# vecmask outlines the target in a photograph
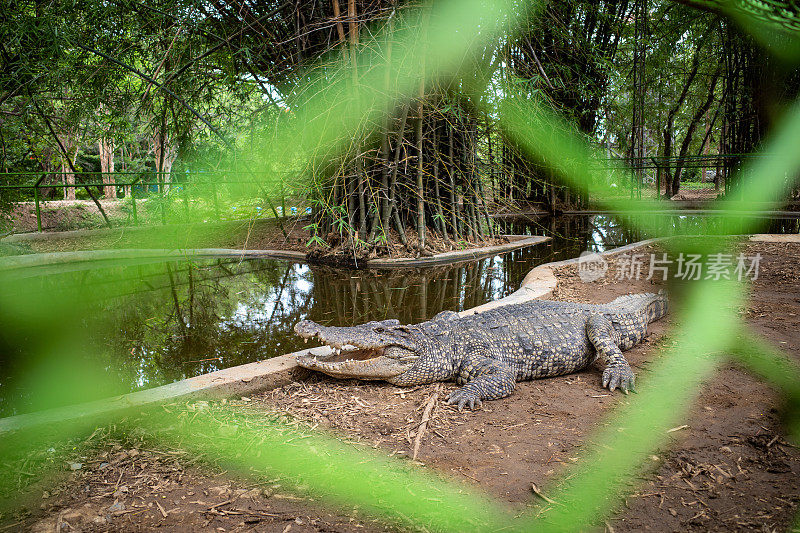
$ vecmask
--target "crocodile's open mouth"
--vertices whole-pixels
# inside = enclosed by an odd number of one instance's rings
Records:
[[[302,367],[318,371],[337,378],[352,378],[368,380],[385,380],[399,375],[410,369],[419,357],[406,340],[400,338],[396,345],[393,341],[392,336],[383,323],[373,323],[367,328],[362,327],[346,328],[327,328],[310,321],[302,321],[295,326],[296,333],[307,341],[311,339],[319,340],[333,349],[333,353],[327,356],[305,355],[296,357],[298,364]]]
[[[390,357],[385,354],[392,349],[358,349],[348,350],[335,351],[334,353],[328,356],[298,356],[297,361],[299,365],[305,368],[322,372],[333,377],[342,378],[352,378],[368,380],[378,380],[391,378],[403,373],[410,369],[418,357],[410,353],[405,357]]]

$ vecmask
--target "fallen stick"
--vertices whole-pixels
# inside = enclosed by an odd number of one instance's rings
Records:
[[[553,504],[557,504],[559,503],[555,501],[543,494],[540,490],[535,483],[531,482],[531,488],[534,493],[548,503]]]
[[[685,424],[680,426],[674,427],[666,431],[667,433],[671,433],[690,428],[688,427],[690,426]]]
[[[231,499],[230,499],[216,504],[209,507],[208,506],[208,510],[212,510],[217,508],[231,503],[235,500]]]
[[[436,384],[435,391],[428,400],[423,413],[420,425],[414,440],[414,445],[413,449],[412,460],[416,460],[417,458],[422,437],[426,431],[427,425],[431,417],[431,413],[438,399],[440,384]]]

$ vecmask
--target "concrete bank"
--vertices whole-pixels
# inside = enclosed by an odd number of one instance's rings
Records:
[[[68,406],[4,418],[0,419],[0,437],[19,430],[45,425],[52,425],[65,422],[73,422],[77,423],[126,409],[149,406],[163,402],[201,398],[227,397],[247,394],[280,386],[289,381],[291,369],[296,367],[295,356],[309,353],[309,349],[265,360],[233,367],[167,384],[162,386],[73,406]],[[333,351],[325,346],[310,350],[316,355],[328,355]]]
[[[534,268],[526,275],[517,291],[501,299],[483,304],[474,308],[460,312],[461,317],[484,311],[505,305],[520,303],[551,295],[557,285],[557,279],[554,273],[554,269],[561,266],[578,262],[581,258],[574,258],[569,260],[547,263]],[[649,239],[613,249],[599,254],[607,257],[626,252],[646,245],[656,241],[658,239]]]
[[[164,261],[224,257],[247,259],[277,259],[298,262],[306,262],[306,252],[286,250],[250,250],[215,248],[201,248],[199,249],[128,249],[58,252],[13,256],[0,258],[0,271],[24,277],[46,274],[52,271],[64,272],[77,271],[107,266],[131,265],[155,263]],[[499,245],[441,253],[429,257],[411,258],[380,258],[366,261],[365,266],[369,268],[409,268],[433,266],[474,260],[546,242],[550,237],[507,235],[509,243]]]
[[[616,216],[639,215],[678,216],[754,216],[765,218],[772,218],[793,219],[800,218],[800,211],[767,209],[771,204],[764,204],[765,209],[756,212],[741,210],[725,211],[720,209],[710,208],[708,203],[688,201],[683,202],[673,201],[662,209],[654,209],[652,205],[638,207],[628,210],[598,209],[570,210],[559,211],[558,215],[578,216],[583,215],[605,215]],[[490,216],[499,219],[536,219],[554,215],[548,211],[540,209],[528,209],[520,211],[496,213]]]
[[[175,250],[159,249],[129,249],[58,252],[13,256],[0,258],[0,273],[15,277],[29,277],[54,273],[60,273],[116,266],[130,266],[182,260],[225,257],[244,259],[278,259],[299,262],[305,261],[305,253],[287,250],[248,250],[206,248],[202,249],[179,249]]]

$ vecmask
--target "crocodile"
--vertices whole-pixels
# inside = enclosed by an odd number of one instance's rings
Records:
[[[399,386],[410,386],[454,379],[461,387],[450,394],[447,403],[457,405],[459,410],[480,408],[483,401],[510,396],[518,381],[562,375],[577,371],[599,360],[603,363],[602,386],[612,391],[618,388],[626,394],[635,389],[635,375],[622,353],[639,343],[647,334],[648,324],[664,316],[669,308],[665,294],[642,293],[623,296],[601,305],[541,300],[505,305],[463,317],[452,311],[443,311],[430,320],[414,325],[401,325],[398,320],[374,321],[352,327],[326,327],[309,320],[302,320],[295,325],[294,331],[307,341],[314,338],[335,349],[329,356],[299,355],[297,359],[298,365],[336,377],[369,380],[384,380]]]

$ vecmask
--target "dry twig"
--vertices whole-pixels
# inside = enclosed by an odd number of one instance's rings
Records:
[[[417,458],[422,437],[426,430],[429,421],[431,417],[431,413],[439,397],[440,384],[437,384],[434,389],[433,393],[428,400],[423,413],[421,422],[417,431],[414,441],[412,460],[416,460]]]
[[[548,497],[541,492],[537,485],[533,482],[531,482],[531,488],[534,493],[548,503],[553,504],[557,504],[558,502]]]

